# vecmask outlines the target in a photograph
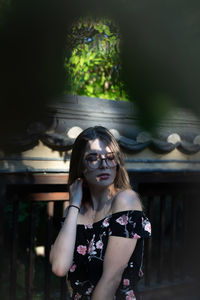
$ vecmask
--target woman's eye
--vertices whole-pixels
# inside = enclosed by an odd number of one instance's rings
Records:
[[[112,154],[109,154],[106,156],[108,160],[114,160],[115,158],[116,157]]]
[[[86,158],[88,159],[87,160],[91,162],[97,161],[98,158],[95,156],[90,156]]]

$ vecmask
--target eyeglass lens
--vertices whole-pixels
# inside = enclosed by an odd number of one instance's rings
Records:
[[[117,162],[114,153],[107,153],[106,155],[105,153],[105,158],[101,157],[103,156],[99,154],[90,154],[86,157],[86,161],[89,168],[94,169],[98,168],[102,163],[102,162],[104,159],[107,165],[107,166],[111,168],[116,166],[117,164]]]

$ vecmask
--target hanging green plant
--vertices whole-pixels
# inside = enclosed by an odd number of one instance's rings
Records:
[[[109,20],[106,19],[102,20],[93,20],[89,18],[85,19],[81,19],[72,26],[67,37],[67,42],[68,54],[65,59],[65,67],[68,77],[66,90],[65,92],[74,94],[75,95],[85,95],[91,97],[95,97],[116,100],[128,100],[128,96],[125,90],[125,86],[120,77],[121,73],[120,54],[120,36],[118,27]]]

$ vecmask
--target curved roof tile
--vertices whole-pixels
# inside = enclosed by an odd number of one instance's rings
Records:
[[[150,143],[150,141],[144,143],[140,143],[132,139],[121,136],[120,137],[118,140],[119,145],[126,149],[127,150],[137,152],[142,150],[146,148]]]
[[[194,115],[189,112],[180,110],[174,111],[173,115],[171,116],[158,126],[159,135],[153,136],[147,132],[142,131],[138,126],[137,117],[134,113],[134,104],[121,101],[119,102],[109,100],[95,99],[79,96],[68,96],[51,106],[47,114],[47,121],[43,120],[34,124],[30,124],[29,128],[18,136],[9,138],[5,141],[0,141],[5,149],[14,148],[20,151],[24,151],[31,148],[41,140],[47,146],[55,150],[66,151],[72,148],[76,136],[83,130],[88,127],[101,124],[112,131],[124,151],[138,152],[148,148],[157,153],[168,153],[177,148],[180,151],[187,154],[194,154],[200,151],[200,121]]]
[[[50,133],[52,134],[45,133],[40,139],[44,144],[51,148],[55,150],[61,150],[66,151],[72,148],[74,140],[73,138],[70,138],[57,133]]]
[[[199,150],[200,152],[200,145],[195,145],[197,144],[186,142],[188,141],[181,140],[181,141],[180,145],[177,146],[178,150],[186,154],[194,154],[198,152]]]
[[[190,142],[185,140],[181,140],[175,143],[169,142],[165,139],[166,140],[155,138],[150,139],[144,142],[139,142],[135,139],[128,138],[124,136],[119,136],[117,139],[120,146],[126,151],[135,153],[144,150],[146,147],[157,153],[168,153],[172,151],[176,148],[183,153],[188,154],[194,154],[200,151],[200,144]],[[64,134],[52,133],[44,133],[39,135],[26,135],[20,136],[7,140],[6,147],[8,149],[14,147],[18,151],[24,151],[32,148],[38,144],[39,140],[43,142],[47,146],[54,150],[63,151],[67,151],[71,149],[73,145],[75,139],[68,137]]]
[[[158,153],[168,153],[172,151],[176,148],[179,143],[173,144],[173,143],[160,140],[156,139],[153,139],[150,145],[150,149],[155,152]]]

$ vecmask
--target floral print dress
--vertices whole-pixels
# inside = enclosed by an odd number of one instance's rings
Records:
[[[121,211],[108,216],[101,220],[96,222],[92,225],[88,225],[78,224],[73,263],[68,274],[68,279],[70,282],[73,292],[72,299],[76,300],[80,299],[85,300],[91,299],[92,292],[101,276],[103,268],[103,262],[109,236],[117,236],[127,238],[132,238],[137,239],[136,246],[126,268],[123,273],[121,282],[117,290],[115,297],[116,300],[130,300],[139,299],[137,288],[137,282],[143,275],[142,267],[144,243],[144,238],[150,237],[151,231],[151,226],[149,221],[141,211],[135,211],[130,210],[126,211]]]

